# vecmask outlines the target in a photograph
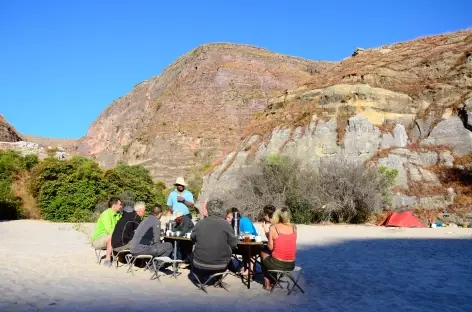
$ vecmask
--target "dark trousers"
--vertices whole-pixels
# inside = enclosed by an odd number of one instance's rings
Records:
[[[193,244],[192,242],[180,241],[177,253],[177,258],[184,261],[188,261],[188,257],[189,257],[193,250]],[[191,214],[188,214],[183,216],[181,222],[176,226],[175,230],[183,233],[187,233],[191,231],[193,229],[194,225],[192,219]]]
[[[193,242],[187,241],[180,241],[178,246],[177,255],[177,259],[182,260],[186,262],[189,262],[189,258],[193,251]]]
[[[157,257],[162,257],[166,256],[168,257],[171,255],[173,248],[172,244],[168,242],[163,242],[165,243],[159,243],[147,246],[141,250],[137,253],[133,253],[132,252],[133,256],[142,255],[151,255]]]

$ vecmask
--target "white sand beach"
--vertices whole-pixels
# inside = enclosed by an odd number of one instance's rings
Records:
[[[209,288],[209,295],[200,291],[188,280],[187,271],[176,279],[165,276],[159,281],[150,279],[151,273],[140,270],[133,276],[123,268],[107,268],[97,264],[86,234],[77,230],[77,225],[51,223],[43,221],[23,220],[0,222],[0,250],[1,254],[0,311],[148,311],[152,310],[173,311],[195,310],[224,311],[384,311],[472,311],[472,230],[459,228],[414,229],[390,228],[371,226],[299,226],[297,262],[304,270],[302,285],[307,293],[293,293],[289,296],[279,289],[272,294],[262,290],[261,284],[253,282],[250,291],[234,276],[227,277],[230,288],[229,293],[221,289]]]

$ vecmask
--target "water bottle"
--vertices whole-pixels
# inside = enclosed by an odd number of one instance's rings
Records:
[[[234,231],[235,236],[238,237],[239,237],[240,231],[240,217],[238,212],[233,212],[232,226]]]

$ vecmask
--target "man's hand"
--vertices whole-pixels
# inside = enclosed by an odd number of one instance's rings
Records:
[[[178,196],[177,199],[178,202],[184,202],[185,201],[183,197],[182,196]]]

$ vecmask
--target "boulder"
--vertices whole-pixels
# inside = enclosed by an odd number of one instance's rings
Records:
[[[466,129],[463,124],[462,120],[457,116],[453,116],[446,120],[441,121],[431,132],[428,138],[422,141],[420,144],[424,146],[429,145],[436,145],[449,146],[453,152],[459,155],[464,155],[468,154],[472,152],[472,132]]]
[[[392,208],[394,209],[398,208],[411,206],[411,207],[415,206],[418,202],[418,198],[415,196],[410,196],[398,193],[397,193],[393,195],[392,200]]]
[[[439,164],[443,166],[451,168],[454,164],[454,158],[451,153],[450,151],[446,150],[439,152]]]
[[[395,186],[404,189],[408,189],[408,179],[405,167],[407,163],[407,159],[408,158],[393,154],[389,154],[387,157],[379,159],[378,164],[380,166],[384,166],[390,169],[396,169],[398,172],[395,182]]]
[[[392,129],[392,133],[387,133],[382,135],[382,140],[380,145],[382,149],[386,149],[394,147],[406,147],[408,143],[408,137],[405,128],[402,124],[397,124],[393,130]]]
[[[421,166],[429,166],[436,165],[438,162],[438,156],[437,152],[433,151],[427,151],[425,152],[412,152],[410,157],[409,158],[409,162],[416,165]]]

